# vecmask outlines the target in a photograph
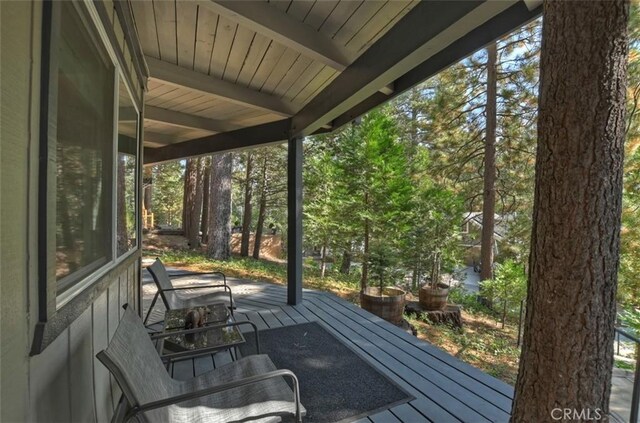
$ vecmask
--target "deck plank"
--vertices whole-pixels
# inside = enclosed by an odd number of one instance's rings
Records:
[[[277,319],[271,310],[265,309],[258,312],[258,313],[262,318],[268,326],[270,328],[275,328],[283,326],[281,322]]]
[[[410,404],[406,403],[392,408],[390,410],[396,418],[397,417],[400,421],[408,422],[412,422],[419,423],[424,422],[428,423],[430,421],[421,414],[414,408]]]
[[[193,359],[183,359],[185,360],[174,361],[172,368],[172,378],[180,380],[187,380],[194,377],[194,366]]]
[[[400,420],[388,410],[386,410],[369,417],[372,422],[375,423],[401,423],[401,420]]]
[[[201,374],[205,373],[214,369],[214,364],[213,360],[212,355],[207,354],[202,356],[196,357],[193,359],[193,363],[194,375],[197,376]]]
[[[231,354],[231,350],[225,350],[215,353],[213,356],[214,363],[216,368],[220,367],[233,361],[233,358]]]

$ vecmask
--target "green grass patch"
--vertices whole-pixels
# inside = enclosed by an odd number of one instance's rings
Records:
[[[615,361],[614,359],[614,366],[617,368],[625,370],[629,370],[631,371],[635,370],[635,366],[634,363],[616,359]]]
[[[233,256],[228,260],[214,260],[206,256],[203,252],[191,250],[174,249],[157,250],[143,250],[143,256],[148,257],[159,257],[166,265],[188,269],[194,271],[220,271],[231,277],[281,284],[286,284],[287,278],[286,263],[280,263],[248,257]],[[313,261],[305,260],[303,268],[303,284],[304,288],[310,288],[333,292],[338,295],[353,302],[357,302],[359,290],[359,275],[346,275],[331,271],[326,272],[323,278],[318,267]]]

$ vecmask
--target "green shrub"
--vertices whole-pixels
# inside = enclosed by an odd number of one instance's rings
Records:
[[[494,279],[481,282],[481,288],[484,296],[492,302],[495,308],[501,311],[503,326],[507,317],[514,318],[518,318],[521,302],[526,298],[527,290],[527,280],[523,265],[511,260],[507,260],[503,263],[497,264]]]

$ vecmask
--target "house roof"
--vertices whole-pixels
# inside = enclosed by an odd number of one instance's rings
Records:
[[[503,1],[427,1],[407,0],[373,1],[331,0],[313,2],[300,0],[284,1],[153,1],[131,1],[135,24],[150,74],[145,103],[145,162],[150,163],[281,141],[293,136],[302,136],[333,130],[397,95],[537,16],[542,11],[539,6],[519,0]]]
[[[506,214],[504,215],[494,214],[494,234],[495,238],[499,241],[503,239],[507,231],[507,223],[516,217],[512,214]],[[469,223],[481,229],[483,224],[483,212],[469,212],[464,215],[463,221],[464,224]]]

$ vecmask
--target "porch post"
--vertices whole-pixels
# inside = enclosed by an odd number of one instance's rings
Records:
[[[302,199],[303,195],[302,191],[303,141],[303,137],[294,137],[289,139],[288,144],[287,189],[288,226],[287,245],[287,278],[288,282],[287,295],[287,303],[291,305],[296,305],[302,302]]]

